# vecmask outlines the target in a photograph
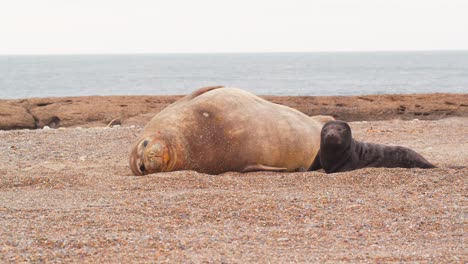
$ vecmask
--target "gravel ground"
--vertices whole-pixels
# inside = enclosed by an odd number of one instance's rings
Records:
[[[468,164],[468,116],[431,121],[401,121],[351,122],[355,138],[362,141],[406,146],[415,150],[439,167],[431,170],[413,169],[382,169],[370,168],[349,172],[326,175],[322,172],[288,173],[257,172],[244,174],[228,173],[214,176],[189,171],[155,174],[141,177],[131,176],[127,160],[131,144],[142,128],[136,127],[0,131],[0,262],[152,262],[159,261],[182,262],[407,262],[468,263],[467,239],[468,193],[468,168],[449,168]]]

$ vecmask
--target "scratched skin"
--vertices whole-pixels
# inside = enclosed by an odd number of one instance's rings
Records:
[[[135,144],[130,156],[130,165],[134,174],[139,175],[165,171],[190,170],[212,174],[218,174],[230,171],[242,172],[263,170],[274,171],[299,171],[310,167],[318,151],[320,142],[320,131],[324,117],[311,117],[291,108],[269,102],[243,90],[234,88],[208,87],[199,90],[177,101],[156,115],[147,125]]]

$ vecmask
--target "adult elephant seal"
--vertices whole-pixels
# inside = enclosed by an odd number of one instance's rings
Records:
[[[130,154],[130,165],[132,172],[136,175],[182,170],[193,170],[203,173],[218,174],[230,171],[244,172],[264,170],[269,171],[286,171],[307,170],[311,165],[319,149],[320,141],[320,130],[323,124],[333,118],[324,116],[310,117],[294,109],[269,102],[245,91],[236,88],[209,87],[200,89],[168,106],[151,119],[136,142]]]
[[[397,146],[390,146],[361,142],[353,139],[350,126],[346,122],[340,121],[329,121],[323,127],[321,131],[321,136],[320,151],[310,170],[316,170],[322,168],[328,173],[349,171],[366,167],[384,167],[393,168],[397,167],[406,168],[436,168],[419,154],[408,148]]]

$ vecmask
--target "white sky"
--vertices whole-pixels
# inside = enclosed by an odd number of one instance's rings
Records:
[[[468,49],[468,0],[254,0],[56,0],[0,0],[0,54],[60,54],[83,53],[153,53],[176,52],[274,52],[380,50],[451,50]]]

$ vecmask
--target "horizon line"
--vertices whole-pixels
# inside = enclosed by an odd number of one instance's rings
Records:
[[[466,49],[419,49],[397,50],[332,50],[310,51],[230,51],[208,52],[108,52],[96,53],[92,52],[64,53],[11,53],[13,54],[0,53],[0,56],[69,56],[76,56],[83,55],[81,56],[100,55],[192,55],[223,54],[290,54],[313,53],[375,53],[379,52],[383,53],[426,52],[468,52],[468,48]]]

